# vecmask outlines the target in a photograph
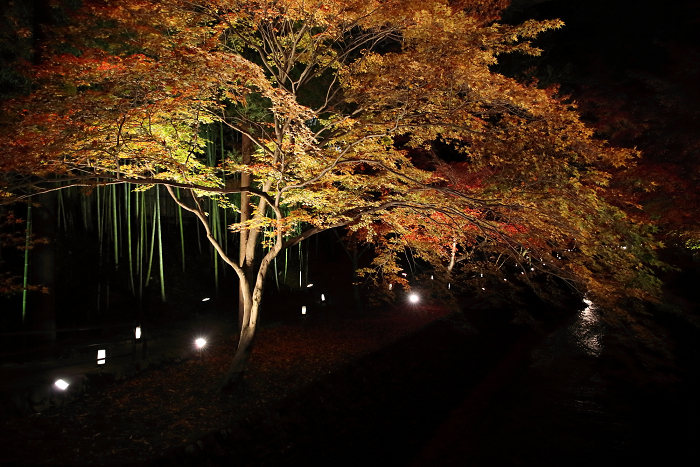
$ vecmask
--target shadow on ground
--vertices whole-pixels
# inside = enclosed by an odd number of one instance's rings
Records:
[[[478,334],[468,331],[462,317],[427,324],[420,332],[403,338],[389,347],[373,353],[339,370],[295,394],[244,419],[183,448],[174,448],[162,458],[146,465],[223,465],[252,466],[275,465],[408,465],[454,407],[479,384],[499,360],[509,352],[518,338],[531,339],[536,334],[520,326],[508,325]]]

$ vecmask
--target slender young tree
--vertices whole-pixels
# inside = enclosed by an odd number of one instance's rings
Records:
[[[573,106],[555,97],[556,91],[525,85],[490,71],[501,53],[539,54],[527,40],[546,30],[561,27],[560,21],[529,21],[515,27],[494,22],[503,0],[388,0],[127,0],[116,2],[85,0],[72,25],[53,31],[55,44],[70,44],[81,53],[53,52],[32,70],[36,90],[27,97],[2,103],[9,122],[0,136],[0,171],[10,180],[26,174],[37,191],[49,189],[56,173],[63,184],[112,184],[163,185],[179,206],[195,215],[214,249],[239,277],[242,305],[239,344],[221,388],[242,375],[251,352],[269,265],[280,252],[324,230],[346,225],[376,246],[375,270],[385,279],[401,283],[397,255],[410,245],[415,255],[444,268],[452,256],[473,257],[477,252],[507,260],[528,275],[554,274],[601,303],[613,306],[626,297],[649,297],[656,284],[649,267],[654,263],[653,240],[603,197],[610,167],[631,164],[635,152],[607,147],[580,120]],[[228,256],[212,230],[203,198],[216,200],[230,193],[241,193],[241,219],[228,227],[242,236],[238,259]],[[207,163],[205,129],[218,122],[243,135],[250,145],[250,160]],[[269,228],[268,249],[256,258],[257,237]],[[27,184],[4,184],[9,195],[28,193]],[[188,195],[178,199],[175,188],[184,189]],[[253,117],[250,108],[263,109]]]

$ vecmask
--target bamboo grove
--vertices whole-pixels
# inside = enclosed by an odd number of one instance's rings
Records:
[[[0,136],[0,173],[4,174],[3,197],[14,200],[61,187],[77,186],[100,193],[98,222],[105,222],[102,240],[119,235],[117,222],[105,223],[121,198],[140,222],[123,227],[137,243],[129,266],[139,278],[147,258],[144,225],[151,221],[151,237],[157,235],[159,201],[151,211],[144,193],[155,190],[157,201],[166,194],[183,211],[196,218],[208,243],[238,278],[241,299],[239,344],[221,388],[243,374],[255,334],[266,276],[279,254],[320,232],[345,226],[374,249],[373,267],[359,271],[385,290],[391,284],[409,285],[402,275],[401,256],[406,250],[444,277],[453,278],[517,271],[532,287],[551,276],[623,315],[625,299],[650,299],[656,292],[654,238],[606,198],[611,169],[634,164],[635,151],[609,147],[581,122],[574,104],[533,83],[521,83],[491,71],[501,54],[540,54],[529,41],[542,32],[563,27],[560,21],[529,21],[515,26],[498,24],[498,12],[508,3],[500,0],[247,0],[84,0],[65,26],[53,28],[38,65],[28,68],[34,88],[28,96],[3,102],[6,123]],[[229,155],[220,143],[222,131],[240,137],[240,155]],[[227,243],[226,230],[239,235],[237,255]]]

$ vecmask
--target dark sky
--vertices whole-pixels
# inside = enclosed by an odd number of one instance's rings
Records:
[[[696,0],[515,0],[503,19],[507,22],[516,22],[531,18],[538,19],[561,18],[567,25],[561,30],[547,34],[538,42],[544,50],[550,63],[571,63],[580,67],[592,60],[597,60],[610,69],[619,71],[632,68],[652,72],[660,72],[667,64],[668,47],[678,44],[700,50],[700,1]],[[586,73],[579,69],[576,73]]]

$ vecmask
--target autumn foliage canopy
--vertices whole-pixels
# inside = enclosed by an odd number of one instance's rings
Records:
[[[3,102],[0,151],[3,197],[10,200],[63,183],[89,186],[128,182],[147,187],[160,184],[192,191],[185,205],[201,212],[200,198],[247,191],[256,202],[253,217],[230,227],[236,231],[269,228],[271,247],[252,281],[262,284],[268,262],[283,249],[325,229],[346,225],[377,249],[373,267],[365,270],[380,286],[403,281],[398,257],[407,249],[443,276],[471,278],[478,272],[542,285],[537,277],[555,276],[601,303],[613,306],[626,297],[650,298],[657,284],[652,274],[654,242],[643,228],[605,200],[610,168],[632,165],[636,152],[610,147],[581,122],[574,105],[535,83],[524,84],[491,71],[500,54],[540,54],[528,41],[545,30],[563,27],[560,21],[529,21],[517,26],[498,24],[498,13],[507,2],[492,0],[450,2],[446,0],[84,0],[65,25],[49,30],[38,62],[24,67],[34,86],[30,94]],[[204,163],[205,127],[215,124],[243,134],[255,145],[250,164],[231,152],[214,166]],[[241,174],[250,174],[250,185],[241,187]],[[229,262],[242,278],[237,261]]]

